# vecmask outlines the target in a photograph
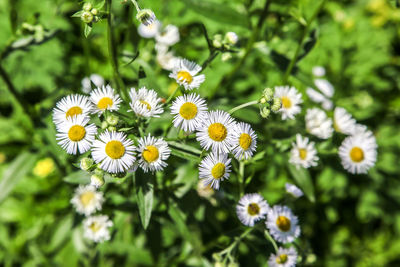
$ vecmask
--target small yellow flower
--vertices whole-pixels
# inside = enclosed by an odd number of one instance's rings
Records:
[[[38,161],[35,166],[33,170],[33,174],[36,176],[43,178],[47,177],[48,176],[55,171],[55,165],[54,161],[50,158],[49,157]]]

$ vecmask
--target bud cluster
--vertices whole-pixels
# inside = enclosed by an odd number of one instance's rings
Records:
[[[83,6],[82,10],[78,13],[80,13],[80,17],[83,22],[87,24],[90,24],[94,22],[98,22],[100,19],[99,14],[100,16],[100,12],[98,8],[93,7],[92,3],[88,2],[86,2]]]
[[[264,119],[268,118],[271,112],[271,111],[275,113],[279,111],[281,108],[282,102],[281,104],[281,99],[277,97],[274,97],[274,93],[273,89],[269,88],[265,88],[259,101],[263,106],[260,110],[260,114]]]

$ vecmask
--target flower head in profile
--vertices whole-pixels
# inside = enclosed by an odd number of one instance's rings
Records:
[[[286,206],[277,205],[272,207],[269,211],[267,215],[266,225],[270,233],[276,241],[283,243],[290,243],[294,241],[300,234],[300,228],[298,225],[298,218],[292,213],[291,209]]]
[[[236,207],[236,212],[239,219],[244,225],[252,227],[255,222],[265,218],[269,208],[269,206],[262,196],[256,193],[246,194],[239,200],[239,202]]]
[[[309,142],[309,139],[306,137],[303,138],[300,134],[296,134],[296,142],[292,143],[292,147],[291,154],[289,162],[297,166],[298,167],[308,168],[312,166],[317,166],[317,162],[319,158],[318,159],[316,148],[315,150],[314,142]]]
[[[340,107],[336,107],[334,111],[334,120],[333,125],[335,130],[338,132],[348,135],[350,135],[354,133],[356,126],[356,121],[345,109]]]
[[[82,87],[82,91],[85,93],[90,93],[92,89],[92,84],[96,87],[101,87],[103,86],[105,82],[103,77],[101,75],[97,74],[93,73],[95,74],[92,74],[88,77],[84,77],[81,82]]]
[[[149,91],[146,87],[142,87],[137,91],[132,87],[129,94],[131,100],[130,105],[131,109],[137,116],[150,117],[158,117],[163,111],[161,100],[155,91],[150,89]]]
[[[159,33],[161,26],[161,24],[156,18],[153,23],[146,25],[142,23],[138,26],[138,33],[141,37],[146,38],[153,38]]]
[[[202,160],[199,166],[199,178],[203,180],[204,185],[210,185],[213,189],[219,190],[220,182],[228,178],[230,174],[230,165],[231,159],[229,159],[227,154],[223,153],[216,153],[212,152]]]
[[[300,188],[299,188],[295,185],[294,184],[286,183],[285,186],[286,192],[292,195],[293,197],[298,198],[304,195],[304,194]]]
[[[271,254],[271,255],[268,261],[268,266],[271,267],[292,267],[296,266],[297,259],[298,255],[297,251],[292,247],[288,248],[285,248],[279,247],[277,252],[275,253],[277,254]]]
[[[243,159],[247,159],[251,158],[253,154],[256,150],[257,142],[257,136],[254,131],[249,124],[241,122],[235,125],[234,130],[234,138],[232,150],[233,155],[234,154],[235,158],[239,160]]]
[[[138,140],[139,144],[137,148],[138,156],[138,165],[146,172],[162,171],[168,164],[165,161],[169,158],[171,151],[166,141],[161,138],[156,138],[149,135],[147,137],[143,137]]]
[[[306,130],[311,134],[321,139],[327,139],[331,137],[333,132],[332,121],[332,119],[327,117],[326,113],[322,110],[318,108],[310,108],[312,109],[307,109],[306,116],[305,115],[306,126]]]
[[[300,105],[303,101],[302,99],[302,95],[295,87],[283,86],[276,86],[275,89],[274,97],[277,97],[281,99],[281,104],[282,102],[281,108],[279,111],[282,115],[282,120],[293,119],[301,110]]]
[[[88,216],[92,214],[97,211],[101,210],[104,200],[102,192],[98,192],[94,186],[90,185],[85,185],[87,186],[80,185],[75,191],[74,197],[71,199],[71,203],[75,208],[78,213]]]
[[[110,221],[108,216],[104,215],[99,215],[95,216],[92,216],[87,218],[83,221],[84,231],[84,236],[89,239],[97,243],[101,243],[110,239],[110,230],[109,228],[113,226],[113,225],[112,221]]]
[[[177,26],[173,25],[169,24],[171,25],[168,25],[164,28],[157,32],[157,33],[155,36],[157,43],[162,44],[167,46],[171,46],[179,42],[180,38],[179,29]]]
[[[143,25],[148,26],[155,22],[156,21],[156,17],[153,11],[149,9],[142,9],[137,13],[136,18],[137,20],[143,24]]]
[[[117,111],[119,108],[120,104],[122,101],[118,94],[115,93],[113,87],[112,89],[110,85],[103,86],[99,87],[93,90],[90,95],[91,103],[92,101],[93,107],[92,112],[96,114],[96,112],[99,116],[102,114],[107,110],[112,111]]]
[[[81,115],[85,117],[89,115],[92,107],[89,98],[85,96],[77,94],[69,95],[63,98],[56,104],[56,108],[54,108],[53,113],[53,121],[56,125],[56,126],[63,122],[64,122],[68,119],[70,119],[75,116]]]
[[[190,61],[186,59],[180,59],[180,60],[176,62],[176,64],[173,69],[169,76],[171,78],[175,79],[178,84],[184,86],[185,90],[190,90],[198,88],[205,80],[205,75],[203,74],[196,75],[201,71],[201,66],[200,66],[194,62]]]

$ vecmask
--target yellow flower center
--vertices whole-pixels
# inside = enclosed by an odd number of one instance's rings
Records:
[[[75,107],[71,107],[66,113],[66,118],[70,118],[74,116],[82,114],[82,109],[78,106],[73,106]]]
[[[151,105],[147,102],[143,100],[139,100],[141,101],[139,102],[148,108],[146,109],[150,111],[151,109]]]
[[[212,123],[208,128],[208,132],[209,136],[212,140],[220,142],[224,140],[226,140],[225,139],[227,135],[227,130],[225,126],[223,124],[219,123]]]
[[[93,232],[97,232],[101,229],[101,225],[97,222],[93,222],[89,227],[92,231]]]
[[[148,161],[146,162],[151,163],[155,161],[159,158],[159,152],[158,148],[152,145],[145,147],[145,150],[143,150],[142,155],[145,161]]]
[[[179,111],[179,114],[186,120],[190,120],[194,118],[197,114],[197,106],[194,104],[190,102],[187,102],[182,105]]]
[[[113,102],[113,100],[111,98],[107,97],[102,97],[104,98],[100,99],[97,105],[98,108],[102,110],[104,110],[111,106],[112,106]]]
[[[88,206],[91,203],[95,196],[94,192],[89,191],[82,193],[80,196],[80,200],[84,207]]]
[[[351,160],[358,163],[359,162],[363,161],[364,157],[364,153],[362,149],[359,147],[353,147],[350,152],[350,156]]]
[[[282,106],[285,108],[290,108],[292,106],[292,102],[291,101],[288,97],[284,96],[281,98],[282,104]]]
[[[299,148],[301,149],[298,149],[299,155],[299,157],[303,160],[305,160],[307,156],[307,150],[303,148]]]
[[[225,173],[225,165],[222,163],[218,163],[212,168],[211,173],[214,178],[214,179],[218,179],[222,178]]]
[[[254,216],[254,215],[258,215],[260,211],[260,208],[258,204],[256,203],[251,203],[248,205],[248,209],[247,210],[249,215]]]
[[[291,223],[289,219],[287,217],[283,216],[279,216],[276,221],[276,223],[278,227],[281,231],[285,232],[289,231],[291,227]]]
[[[252,142],[251,136],[250,135],[246,133],[242,133],[240,136],[239,140],[239,144],[240,146],[243,150],[247,150],[250,146]]]
[[[283,264],[287,262],[288,258],[289,257],[285,254],[280,254],[282,255],[279,255],[276,259],[277,264]]]
[[[85,137],[86,133],[86,131],[84,127],[80,125],[73,125],[68,132],[68,136],[70,140],[75,142],[80,141]]]
[[[192,76],[189,72],[185,71],[179,71],[177,74],[177,79],[180,81],[184,81],[188,83],[189,84],[193,81],[193,77]]]
[[[125,153],[125,148],[121,141],[113,140],[107,143],[105,149],[106,153],[110,158],[115,159],[120,159]]]

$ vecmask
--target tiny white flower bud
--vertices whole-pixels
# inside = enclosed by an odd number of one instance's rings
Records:
[[[92,4],[88,2],[83,5],[83,10],[86,11],[90,11],[92,8]]]
[[[108,126],[110,127],[106,128],[110,131],[116,131],[116,127],[112,126]]]
[[[270,114],[270,110],[268,108],[264,107],[260,112],[260,114],[264,119],[265,117],[265,119],[269,117]]]
[[[231,53],[223,53],[221,58],[223,62],[224,61],[227,61],[232,58],[232,57]]]
[[[94,17],[92,13],[88,11],[86,11],[82,13],[81,18],[82,21],[88,24],[92,22]]]
[[[110,126],[116,126],[118,124],[119,118],[118,116],[111,114],[107,116],[106,121]]]
[[[93,174],[91,177],[91,185],[95,186],[96,188],[100,187],[104,184],[104,180],[103,175],[97,174]]]
[[[277,112],[281,109],[282,103],[281,99],[277,97],[273,99],[273,105],[272,103],[271,109],[273,112]]]
[[[92,159],[85,157],[86,158],[82,158],[80,162],[80,168],[85,171],[89,170],[92,166],[94,162]]]
[[[107,128],[109,126],[107,122],[108,121],[103,121],[101,125],[101,127],[103,130]]]
[[[234,32],[227,32],[225,36],[225,39],[227,43],[231,45],[235,45],[237,43],[238,39],[238,37],[236,33]]]
[[[143,9],[139,11],[136,16],[137,20],[138,20],[143,24],[146,26],[148,26],[152,24],[155,21],[156,17],[153,11],[149,9]]]
[[[94,8],[93,9],[92,8],[90,12],[94,15],[95,15],[95,16],[99,14],[99,13],[98,9]]]
[[[274,94],[273,90],[270,88],[265,88],[263,91],[263,98],[264,96],[266,100],[269,101],[271,100]]]
[[[258,101],[262,104],[264,104],[268,101],[267,100],[265,97],[260,97],[262,98]]]

